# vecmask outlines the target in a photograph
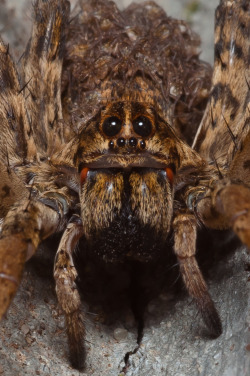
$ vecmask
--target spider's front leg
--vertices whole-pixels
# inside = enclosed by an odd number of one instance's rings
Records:
[[[47,196],[46,192],[38,199],[32,198],[24,199],[20,202],[16,203],[9,211],[4,220],[0,240],[0,319],[6,311],[19,285],[25,261],[33,255],[41,241],[57,231],[60,231],[65,222],[66,213],[69,206],[69,202],[62,188],[62,192],[57,192],[57,199]]]
[[[54,276],[56,284],[56,290],[58,301],[65,315],[69,346],[71,362],[74,367],[80,369],[84,367],[85,359],[84,339],[85,335],[84,317],[80,307],[81,303],[80,296],[76,284],[77,273],[72,256],[75,246],[78,241],[83,234],[82,222],[79,216],[74,215],[69,222],[60,242],[56,255],[54,269]]]
[[[186,213],[179,213],[175,218],[173,223],[174,231],[174,250],[178,260],[182,277],[189,294],[195,301],[202,316],[205,323],[213,336],[218,337],[222,332],[222,324],[216,309],[208,291],[207,287],[195,257],[196,245],[197,224],[194,215]]]

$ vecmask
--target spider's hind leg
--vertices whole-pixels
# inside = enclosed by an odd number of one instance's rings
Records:
[[[75,215],[71,218],[62,237],[55,257],[54,274],[56,285],[57,298],[66,318],[66,324],[70,353],[70,358],[73,366],[78,369],[83,369],[85,362],[85,349],[84,345],[85,329],[83,318],[83,313],[81,309],[81,302],[79,293],[76,284],[77,273],[72,256],[75,246],[78,241],[83,234],[82,222],[79,216]]]

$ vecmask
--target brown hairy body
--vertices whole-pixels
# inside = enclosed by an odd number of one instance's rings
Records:
[[[85,366],[85,327],[79,292],[76,285],[78,273],[74,263],[74,249],[80,239],[90,253],[106,262],[155,261],[160,253],[173,247],[187,291],[193,297],[211,334],[216,337],[222,333],[221,322],[195,257],[197,229],[201,224],[212,229],[232,229],[245,245],[250,246],[249,99],[249,5],[247,1],[221,2],[216,13],[215,66],[211,84],[211,68],[198,58],[199,39],[184,22],[171,19],[153,2],[130,6],[121,13],[111,1],[80,1],[81,12],[69,23],[69,3],[65,1],[39,1],[35,3],[32,36],[17,70],[4,43],[0,43],[0,137],[1,191],[0,216],[4,218],[0,242],[0,315],[4,314],[19,284],[25,261],[31,257],[43,240],[58,232],[63,233],[55,258],[54,274],[58,299],[65,315],[72,363],[77,369]],[[142,327],[138,339],[139,343],[142,335]]]

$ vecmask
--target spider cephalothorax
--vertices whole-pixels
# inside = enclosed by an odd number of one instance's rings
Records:
[[[156,111],[150,103],[130,101],[125,101],[113,102],[101,109],[99,114],[82,129],[79,135],[79,143],[74,157],[81,176],[81,187],[80,200],[84,232],[86,236],[93,236],[96,230],[104,230],[120,217],[125,203],[128,217],[130,212],[132,218],[155,232],[156,237],[166,239],[170,228],[173,212],[173,183],[175,178],[184,181],[181,170],[185,170],[186,180],[193,167],[197,168],[203,166],[203,161],[178,138],[171,127]],[[96,212],[92,213],[95,206]]]
[[[146,262],[157,259],[159,254],[173,248],[185,286],[197,305],[211,334],[218,337],[222,330],[221,322],[195,258],[197,228],[201,223],[209,228],[223,229],[232,228],[244,244],[250,245],[249,136],[249,107],[248,50],[244,42],[249,35],[249,5],[246,1],[222,2],[217,11],[216,59],[211,92],[209,97],[211,69],[198,59],[198,39],[185,23],[168,18],[162,10],[152,2],[131,6],[121,13],[111,1],[80,1],[81,12],[69,23],[69,4],[67,0],[35,2],[35,18],[31,40],[21,61],[21,70],[17,73],[6,46],[0,44],[0,107],[1,127],[0,131],[1,195],[0,215],[4,218],[0,242],[0,314],[5,312],[19,283],[25,260],[31,257],[42,240],[57,232],[64,231],[56,254],[54,272],[58,299],[65,315],[72,363],[80,369],[85,363],[85,328],[80,298],[76,285],[77,269],[74,264],[74,248],[81,237],[80,245],[105,262],[124,262],[131,260]],[[207,101],[204,117],[197,131],[200,120]],[[142,327],[138,336],[141,341]]]

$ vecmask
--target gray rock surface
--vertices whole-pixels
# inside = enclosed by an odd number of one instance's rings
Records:
[[[224,331],[221,337],[212,341],[206,334],[203,323],[189,297],[182,294],[174,296],[164,291],[147,306],[145,333],[140,349],[130,357],[130,365],[127,369],[126,376],[246,376],[250,374],[250,339],[249,288],[247,284],[248,273],[246,267],[249,258],[244,248],[240,248],[234,255],[220,262],[210,271],[208,281],[210,291],[222,318]],[[130,308],[125,306],[120,316],[106,317],[99,305],[83,306],[86,313],[87,329],[88,362],[85,373],[78,372],[69,366],[67,341],[64,326],[64,319],[56,301],[50,261],[46,258],[49,252],[48,248],[42,251],[37,260],[28,264],[25,271],[21,287],[0,327],[0,375],[9,376],[39,375],[48,376],[65,376],[88,375],[119,376],[123,375],[124,357],[126,353],[136,348],[136,326]],[[171,16],[190,19],[204,42],[203,47],[204,53],[203,58],[212,62],[213,26],[213,13],[218,1],[163,0],[158,2],[163,4]],[[13,47],[17,57],[21,53],[29,35],[30,23],[30,1],[0,0],[0,31]],[[196,3],[198,8],[197,12],[193,12]],[[37,267],[39,259],[43,266]]]
[[[223,334],[216,340],[210,339],[207,335],[202,321],[189,297],[182,295],[174,297],[164,291],[149,304],[146,314],[145,334],[139,351],[130,357],[130,365],[127,370],[126,376],[247,376],[249,372],[249,328],[250,322],[248,301],[247,276],[245,269],[247,259],[246,251],[242,248],[228,259],[221,262],[210,271],[209,288],[219,311],[223,322]],[[27,266],[21,287],[10,308],[6,319],[1,323],[0,338],[0,375],[13,376],[33,375],[74,376],[81,374],[70,367],[68,360],[68,350],[62,313],[57,305],[53,281],[44,270],[31,263]],[[86,375],[122,376],[124,364],[124,355],[136,348],[136,327],[128,307],[121,316],[105,319],[99,306],[89,308],[85,306],[87,329],[87,338],[88,358]],[[117,329],[121,329],[128,334],[122,338],[116,339],[114,334]]]

